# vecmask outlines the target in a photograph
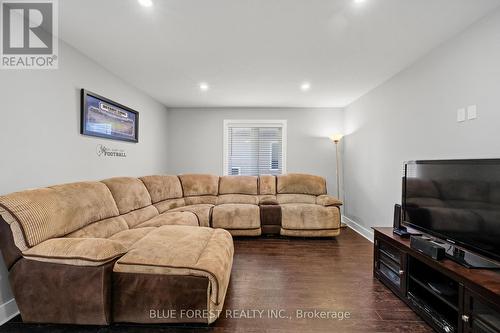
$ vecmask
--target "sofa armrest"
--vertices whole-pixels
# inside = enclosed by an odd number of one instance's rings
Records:
[[[270,196],[266,196],[260,197],[259,201],[259,205],[277,205],[279,204],[277,200],[274,196],[268,195]]]
[[[115,259],[123,255],[127,250],[120,242],[102,238],[55,238],[43,242],[23,252],[23,257],[27,259],[55,263],[80,266],[99,266]]]
[[[316,199],[316,204],[324,206],[342,206],[342,201],[341,201],[335,197],[328,195],[318,195]]]

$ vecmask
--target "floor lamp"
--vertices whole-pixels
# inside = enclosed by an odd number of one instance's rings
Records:
[[[340,161],[339,144],[342,138],[343,138],[343,134],[333,134],[330,139],[335,143],[336,155],[336,173],[337,193],[337,197],[340,201]],[[347,226],[343,223],[341,223],[341,227],[345,228]]]
[[[340,169],[339,164],[340,166],[340,160],[339,149],[338,145],[343,136],[342,134],[333,134],[330,139],[335,143],[336,153],[336,171],[337,191],[337,197],[340,201],[340,175],[339,171]]]

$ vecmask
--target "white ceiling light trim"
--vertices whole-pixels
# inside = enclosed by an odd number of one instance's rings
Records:
[[[209,83],[203,82],[202,81],[199,85],[199,89],[202,91],[208,91],[210,88],[211,87],[207,84]]]
[[[309,82],[303,82],[300,87],[301,90],[305,92],[305,91],[309,91],[311,88],[311,83]]]

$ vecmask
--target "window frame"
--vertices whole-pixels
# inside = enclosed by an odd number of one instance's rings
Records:
[[[223,122],[223,166],[222,175],[229,175],[228,168],[229,164],[228,157],[229,157],[228,150],[229,141],[228,134],[228,129],[231,127],[280,127],[282,130],[282,174],[287,174],[287,120],[264,120],[260,119],[256,120],[250,120],[246,119],[242,120],[236,119],[225,119]]]

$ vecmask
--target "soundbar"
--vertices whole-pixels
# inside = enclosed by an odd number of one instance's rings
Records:
[[[440,260],[444,259],[445,255],[445,248],[443,247],[444,243],[439,241],[432,240],[431,238],[423,236],[410,236],[410,247],[415,250],[419,252],[436,260]]]

